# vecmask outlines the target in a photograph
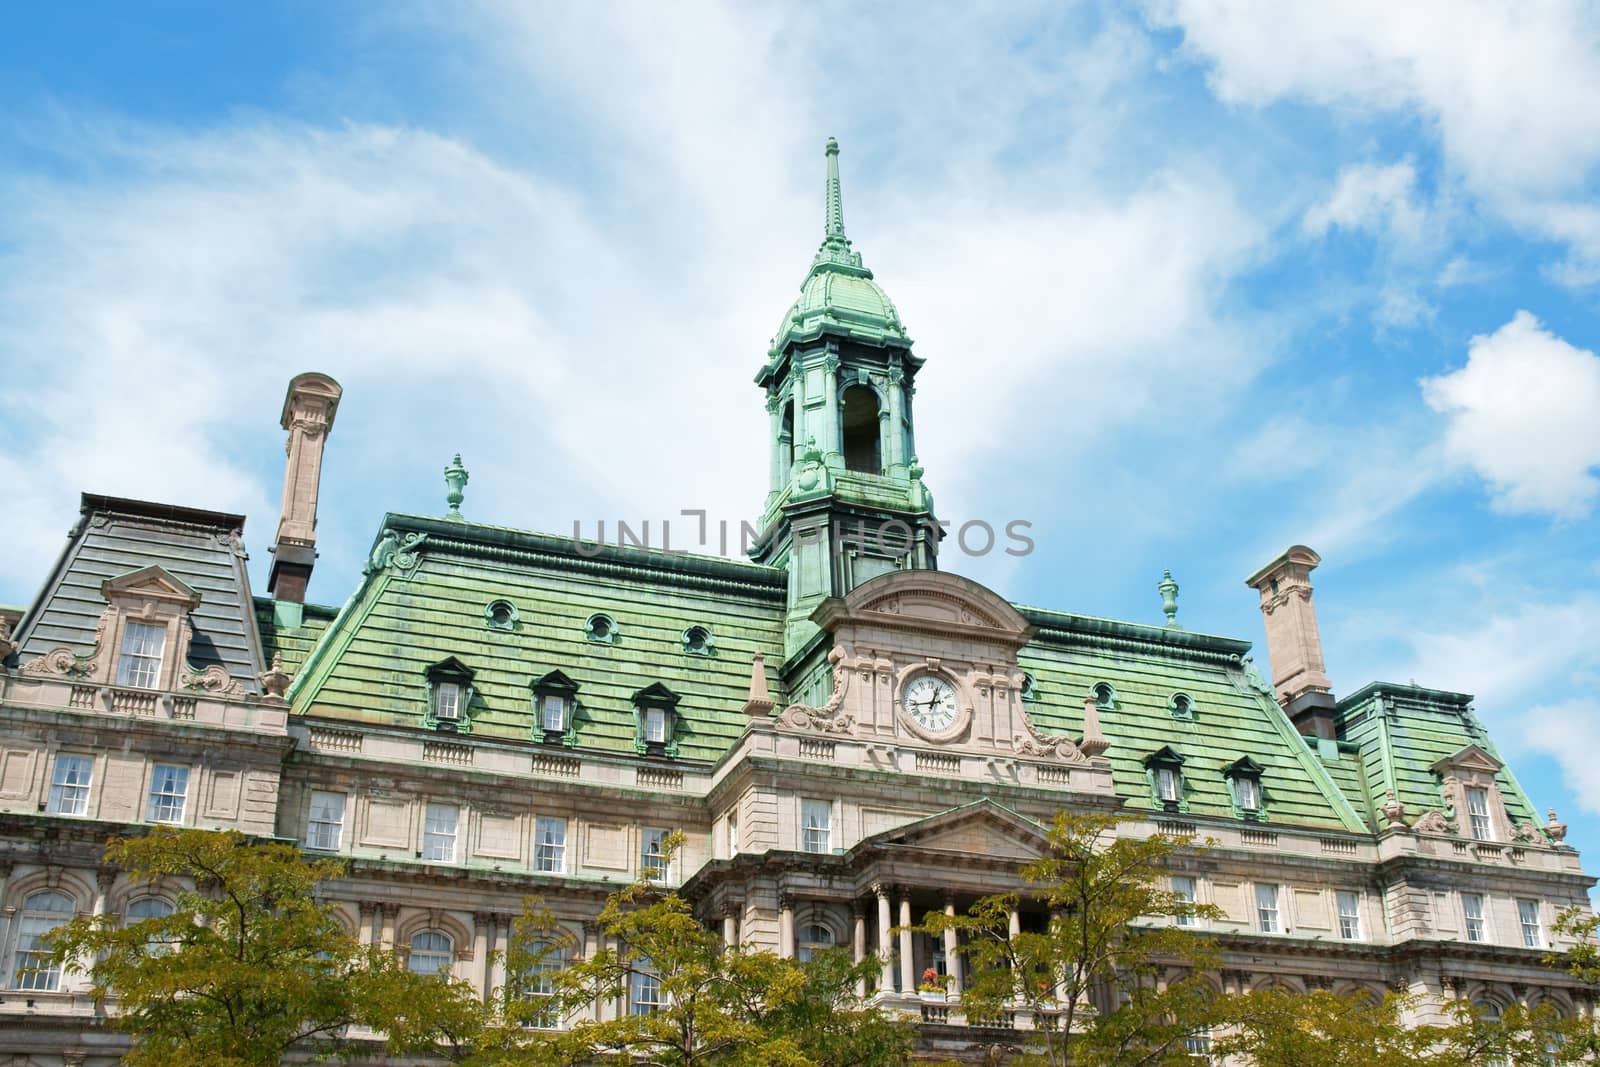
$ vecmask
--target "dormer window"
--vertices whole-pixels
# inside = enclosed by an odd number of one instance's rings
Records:
[[[1224,770],[1228,783],[1236,814],[1246,819],[1254,820],[1260,818],[1263,810],[1263,792],[1261,782],[1263,768],[1249,757],[1242,757]]]
[[[1465,789],[1466,805],[1471,835],[1475,840],[1486,841],[1495,841],[1493,823],[1490,815],[1488,789],[1480,787],[1469,787]]]
[[[474,672],[455,657],[450,657],[427,668],[428,704],[424,724],[442,732],[467,732],[470,728],[471,705],[475,691],[473,684]]]
[[[638,730],[635,745],[635,749],[646,756],[677,756],[677,703],[681,698],[659,682],[634,693],[633,701],[635,705]]]
[[[575,744],[573,732],[577,685],[561,671],[557,670],[548,673],[533,683],[536,723],[535,736],[548,744]]]
[[[1101,710],[1111,710],[1116,702],[1116,693],[1113,686],[1107,682],[1099,682],[1094,685],[1091,692],[1097,707]]]
[[[1169,701],[1168,710],[1174,719],[1193,720],[1195,716],[1195,707],[1193,699],[1186,693],[1179,692],[1172,695]]]
[[[1503,767],[1500,760],[1476,744],[1470,744],[1452,755],[1436,762],[1430,768],[1438,778],[1444,806],[1453,810],[1460,831],[1477,841],[1492,842],[1509,840],[1515,820],[1507,808],[1508,799],[1500,787],[1498,776]]]
[[[145,689],[156,689],[160,687],[160,676],[164,655],[167,632],[167,626],[129,620],[124,627],[116,678],[116,685]]]
[[[585,623],[585,637],[592,642],[611,644],[616,642],[617,628],[614,618],[604,613],[597,613],[588,617]]]
[[[1159,808],[1167,812],[1179,812],[1185,809],[1185,784],[1182,768],[1184,758],[1169,747],[1164,747],[1145,759],[1146,768],[1152,792],[1152,799]]]
[[[483,612],[486,624],[489,628],[499,630],[514,630],[520,614],[510,601],[503,599],[496,599],[486,605]]]

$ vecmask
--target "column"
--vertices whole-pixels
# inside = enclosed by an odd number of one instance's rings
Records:
[[[1008,928],[1009,936],[1013,941],[1021,934],[1020,912],[1015,908],[1011,908],[1008,914]]]
[[[841,361],[832,344],[824,361],[824,392],[825,412],[822,431],[823,439],[818,444],[825,457],[841,454],[842,448],[842,431],[839,414],[839,382],[838,373]]]
[[[492,958],[489,981],[489,995],[493,996],[493,990],[505,988],[507,982],[508,968],[508,955],[511,938],[511,916],[504,914],[494,914],[490,916],[493,939],[490,952]]]
[[[779,893],[779,958],[790,959],[795,956],[794,923],[794,900],[788,893]]]
[[[376,905],[367,901],[359,901],[358,906],[358,942],[363,948],[372,945],[376,939]]]
[[[877,921],[878,951],[881,961],[880,991],[886,993],[892,992],[894,988],[894,968],[892,934],[892,909],[888,888],[881,883],[873,885],[872,889],[877,901]]]
[[[585,960],[594,960],[600,951],[599,930],[598,923],[590,920],[582,922],[583,938],[583,952]],[[590,1016],[598,1021],[601,1017],[602,999],[597,998],[589,1007]]]
[[[806,404],[807,399],[805,373],[804,369],[792,360],[790,378],[792,384],[791,391],[793,410],[793,449],[796,460],[805,449],[809,434],[814,431],[808,426]]]
[[[864,907],[860,899],[852,900],[852,961],[859,965],[867,956],[866,940],[866,917]],[[856,994],[858,998],[864,998],[866,994],[866,980],[864,974],[856,982]]]
[[[788,480],[788,472],[783,470],[782,457],[782,445],[780,439],[782,433],[781,398],[777,392],[768,392],[766,404],[769,417],[770,473],[770,492],[777,493]]]
[[[736,947],[738,943],[738,932],[737,907],[736,903],[729,901],[722,904],[722,938],[726,947],[731,948]]]
[[[487,913],[474,912],[474,950],[475,976],[480,992],[481,999],[487,1003],[492,987],[492,980],[490,972],[490,927],[493,917]]]
[[[397,905],[389,903],[381,904],[382,918],[380,940],[380,946],[390,949],[395,949],[395,927],[398,909]]]
[[[959,998],[962,987],[961,963],[959,953],[959,933],[955,928],[947,926],[943,932],[943,941],[947,967],[948,985],[948,992],[953,997]],[[947,918],[953,919],[957,913],[953,896],[947,895],[945,900],[944,913]]]
[[[889,424],[884,466],[892,473],[903,474],[906,460],[905,449],[904,396],[904,371],[897,365],[892,365],[888,373]]]
[[[97,872],[96,883],[96,892],[92,902],[92,913],[95,917],[104,916],[108,912],[110,891],[116,879],[116,871],[102,870]]]
[[[901,993],[909,995],[915,994],[917,987],[914,953],[914,935],[910,928],[912,921],[912,906],[908,888],[901,887],[899,905]]]

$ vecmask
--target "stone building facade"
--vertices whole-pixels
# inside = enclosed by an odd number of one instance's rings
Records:
[[[870,996],[923,1021],[930,1048],[959,1052],[1047,1022],[1020,1010],[980,1028],[961,1014],[961,946],[895,928],[1016,884],[1018,868],[1043,848],[1044,826],[1060,809],[1130,812],[1126,833],[1195,832],[1218,843],[1173,871],[1174,887],[1222,911],[1203,925],[1223,946],[1218,988],[1402,990],[1494,1006],[1552,1000],[1571,1013],[1590,1011],[1584,992],[1540,963],[1558,909],[1586,902],[1590,884],[1553,813],[1541,819],[1462,694],[1379,682],[1338,697],[1325,671],[1311,595],[1316,553],[1296,545],[1250,578],[1265,614],[1272,684],[1255,671],[1248,642],[1178,627],[1175,582],[1162,581],[1168,625],[1146,625],[1023,606],[936,565],[941,532],[915,450],[914,392],[922,363],[894,307],[845,235],[835,144],[828,143],[825,238],[757,376],[770,415],[770,481],[750,562],[525,532],[462,517],[466,471],[452,463],[446,516],[383,515],[358,584],[337,609],[304,600],[315,559],[318,477],[342,390],[324,374],[294,378],[281,413],[289,460],[267,597],[249,587],[240,516],[92,495],[36,600],[0,618],[0,1065],[111,1064],[119,1047],[77,974],[29,970],[39,936],[70,914],[151,915],[171,906],[164,886],[134,887],[99,860],[107,836],[152,823],[236,829],[349,861],[330,894],[361,941],[394,947],[419,971],[446,970],[488,991],[504,983],[503,953],[524,897],[539,895],[558,916],[567,959],[596,950],[595,917],[607,893],[644,873],[681,889],[729,939],[797,955],[836,945],[882,962]],[[931,1005],[914,993],[925,967],[949,976],[951,998]],[[646,980],[600,1011],[647,1010],[656,994]],[[668,870],[659,865],[662,837],[679,830],[687,842]]]

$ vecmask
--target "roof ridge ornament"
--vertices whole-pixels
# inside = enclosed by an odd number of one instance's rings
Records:
[[[1166,617],[1165,627],[1182,630],[1182,626],[1177,621],[1177,597],[1179,590],[1179,585],[1173,578],[1169,569],[1164,569],[1162,580],[1158,583],[1157,588],[1162,597],[1162,610]]]
[[[463,467],[460,452],[454,455],[452,463],[443,470],[444,477],[447,484],[447,500],[448,510],[446,518],[457,521],[465,521],[460,511],[460,506],[464,499],[464,488],[469,480],[469,472]]]

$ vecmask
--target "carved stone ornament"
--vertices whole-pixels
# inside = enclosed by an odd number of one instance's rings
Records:
[[[1530,822],[1526,822],[1514,827],[1511,838],[1515,841],[1533,844],[1545,844],[1544,837],[1537,825]]]
[[[257,675],[268,703],[284,703],[287,690],[294,680],[294,676],[283,670],[281,653],[275,651],[269,670]]]
[[[209,695],[221,697],[238,696],[242,691],[242,686],[219,664],[211,664],[202,671],[195,672],[191,665],[185,664],[185,670],[179,675],[179,684],[181,688],[201,691]]]
[[[1038,734],[1029,723],[1029,734],[1014,734],[1013,739],[1013,749],[1017,755],[1038,758],[1055,759],[1066,762],[1087,763],[1088,758],[1071,738],[1064,736],[1049,736]]]
[[[1393,789],[1387,792],[1387,800],[1380,809],[1386,820],[1389,827],[1394,828],[1404,828],[1406,824],[1404,819],[1405,809],[1403,802],[1399,801]]]
[[[403,577],[409,577],[420,562],[420,547],[427,541],[429,534],[414,532],[406,533],[403,538],[392,529],[385,529],[374,548],[363,574],[373,574],[391,566]]]
[[[787,706],[780,717],[780,724],[799,730],[846,734],[854,733],[855,718],[839,711],[845,699],[852,671],[857,664],[851,662],[847,648],[840,643],[831,650],[828,657],[833,666],[833,692],[828,701],[819,709],[798,703]]]
[[[12,633],[9,625],[4,618],[0,618],[0,662],[2,662],[12,654],[18,647],[16,643],[12,638]]]
[[[1545,828],[1545,832],[1551,841],[1559,845],[1564,841],[1568,828],[1566,824],[1558,821],[1555,809],[1551,808],[1548,812],[1548,822]]]
[[[1413,827],[1416,832],[1435,835],[1446,835],[1451,833],[1453,828],[1442,811],[1436,810],[1430,810],[1419,816]]]
[[[87,677],[95,672],[97,665],[93,656],[80,657],[69,648],[61,647],[52,650],[23,664],[21,669],[24,674],[45,676],[56,675],[77,678]]]

